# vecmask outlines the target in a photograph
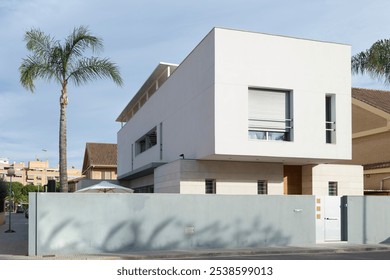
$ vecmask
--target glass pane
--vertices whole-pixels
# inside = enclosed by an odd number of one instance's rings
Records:
[[[283,132],[268,132],[268,138],[269,140],[284,141],[285,139],[285,133]]]
[[[339,195],[337,193],[337,182],[329,182],[328,185],[328,192],[329,196],[335,196]]]
[[[249,134],[249,139],[267,140],[267,136],[266,132],[262,131],[250,131],[248,132]]]
[[[267,194],[267,181],[263,180],[259,180],[258,183],[258,194]]]

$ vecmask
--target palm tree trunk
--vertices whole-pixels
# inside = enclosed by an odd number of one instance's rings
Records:
[[[67,168],[67,140],[66,117],[66,108],[68,103],[67,90],[67,81],[63,81],[62,86],[60,101],[60,118],[59,141],[59,161],[60,183],[60,192],[68,192]]]

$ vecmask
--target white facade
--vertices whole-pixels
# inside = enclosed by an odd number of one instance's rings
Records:
[[[351,159],[351,97],[350,46],[338,44],[248,32],[214,28],[180,65],[160,64],[117,120],[126,123],[118,133],[118,179],[132,181],[154,173],[154,188],[156,192],[202,193],[198,186],[204,186],[205,179],[217,179],[217,193],[256,194],[258,180],[267,180],[269,194],[281,194],[286,191],[283,187],[283,166],[288,165],[304,166]],[[187,165],[199,177],[188,180],[180,168]],[[225,170],[243,170],[234,176],[230,171],[225,174],[212,171],[222,165]],[[205,162],[209,169],[206,174],[195,171],[201,164],[196,161]],[[277,180],[266,178],[267,172],[272,172],[276,166],[278,170]],[[182,157],[193,160],[185,163],[174,162]],[[248,164],[255,170],[253,174],[245,173]],[[356,189],[364,187],[355,185]],[[285,139],[280,141],[271,139]]]

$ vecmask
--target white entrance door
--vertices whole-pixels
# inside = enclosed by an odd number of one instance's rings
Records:
[[[339,196],[324,196],[323,199],[323,206],[324,212],[323,216],[324,222],[324,241],[341,241],[341,210],[340,206],[341,204],[341,200]]]

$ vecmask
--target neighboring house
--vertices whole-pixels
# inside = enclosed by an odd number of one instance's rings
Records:
[[[83,163],[82,171],[82,175],[87,179],[117,180],[117,145],[109,143],[86,143],[86,145]]]
[[[364,190],[366,195],[374,194],[379,195],[390,195],[390,91],[373,90],[369,89],[352,88],[352,132],[353,130],[352,139],[352,163],[358,164],[362,164],[364,168]]]
[[[278,194],[349,195],[363,195],[363,171],[361,166],[328,164],[336,160],[350,160],[352,155],[350,46],[346,45],[242,31],[215,28],[205,37],[180,65],[160,63],[116,120],[124,124],[118,134],[118,178],[121,183],[141,192],[194,194]]]

